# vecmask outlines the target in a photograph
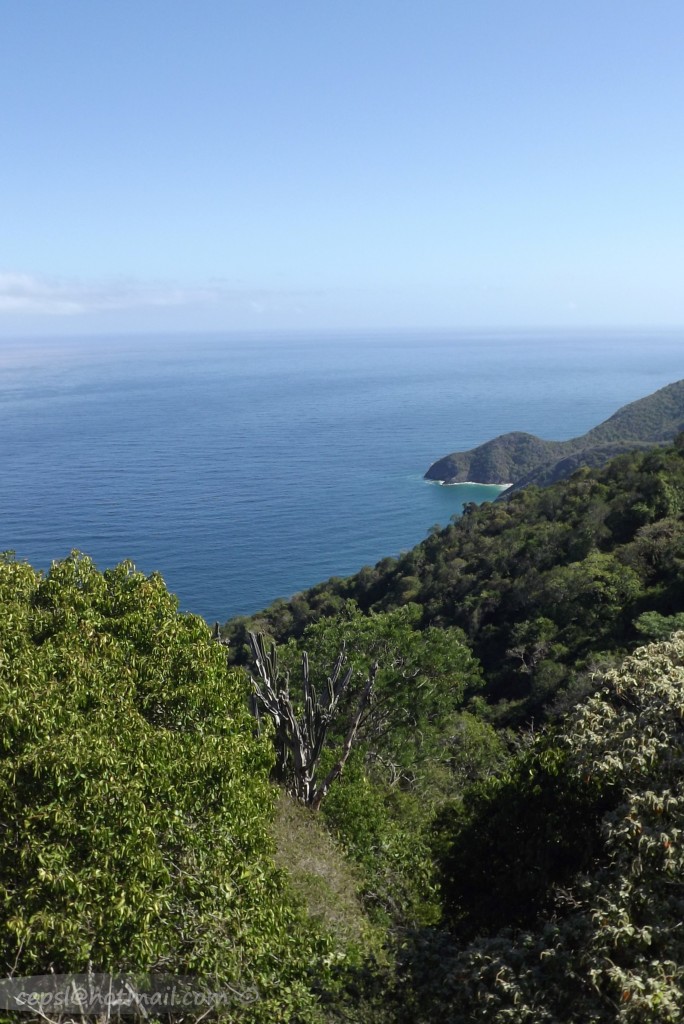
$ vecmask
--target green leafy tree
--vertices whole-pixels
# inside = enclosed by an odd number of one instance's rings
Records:
[[[309,626],[298,641],[292,641],[279,649],[280,663],[292,673],[296,672],[304,650],[313,675],[322,678],[343,647],[350,672],[349,707],[354,708],[359,692],[363,692],[373,666],[377,666],[372,697],[365,708],[359,722],[357,741],[365,756],[367,767],[376,777],[391,785],[419,787],[429,782],[436,765],[449,762],[455,715],[463,706],[467,697],[481,688],[482,680],[479,666],[467,647],[463,633],[457,629],[419,628],[420,608],[411,604],[387,613],[363,614],[354,602],[348,602],[344,613]],[[330,732],[331,742],[340,742],[344,735],[333,726]]]
[[[556,737],[542,737],[509,775],[477,798],[473,816],[455,841],[461,850],[452,864],[467,868],[467,880],[451,876],[461,892],[454,909],[469,900],[471,916],[470,942],[459,946],[445,933],[424,933],[407,958],[404,990],[407,1020],[419,1024],[438,1019],[449,1024],[477,1019],[490,1024],[526,1024],[557,1021],[575,1024],[677,1024],[684,1014],[684,937],[682,933],[682,878],[684,874],[684,797],[681,784],[684,767],[684,633],[677,633],[668,641],[638,649],[619,669],[606,673],[601,691],[575,710]],[[509,892],[521,872],[528,880],[541,870],[545,897],[530,908]],[[477,918],[476,896],[486,897],[485,916]],[[476,882],[476,894],[464,891],[471,878]],[[593,835],[591,848],[581,849]],[[478,858],[487,866],[477,871]],[[574,862],[561,859],[571,852]]]
[[[641,635],[649,639],[656,640],[669,638],[674,633],[684,629],[684,612],[669,616],[664,616],[656,612],[645,612],[636,619],[634,625]]]
[[[322,736],[326,739],[315,747],[316,773],[307,772],[311,791],[324,793],[320,811],[352,859],[363,868],[362,895],[375,921],[393,927],[434,922],[439,913],[428,827],[434,807],[456,785],[466,761],[474,756],[474,731],[461,712],[466,699],[482,685],[479,667],[467,648],[460,629],[418,629],[420,610],[411,604],[388,613],[365,615],[350,601],[342,613],[308,627],[301,638],[277,649],[278,670],[284,678],[299,679],[303,663],[305,684],[297,708],[294,683],[286,690],[289,709],[277,701],[272,717],[284,723],[286,733]],[[317,779],[335,781],[324,792]],[[459,761],[462,745],[469,748],[463,764]],[[308,766],[311,760],[308,751],[299,761]],[[283,747],[276,726],[276,746]],[[344,670],[338,655],[344,651]],[[335,672],[327,675],[337,657]],[[273,678],[273,666],[265,674]]]
[[[224,653],[200,618],[181,614],[159,575],[143,576],[127,562],[102,574],[85,558],[74,554],[43,577],[29,566],[6,557],[0,564],[0,953],[5,972],[17,974],[136,971],[190,974],[234,988],[237,997],[229,1019],[257,1021],[318,1019],[311,972],[324,979],[327,948],[289,896],[284,876],[274,867],[271,828],[273,792],[268,780],[272,759],[270,745],[254,738],[244,674],[226,668]]]

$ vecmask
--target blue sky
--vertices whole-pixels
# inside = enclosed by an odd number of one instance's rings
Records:
[[[589,326],[684,326],[684,4],[677,0],[226,0],[5,0],[0,6],[0,334],[210,329]]]

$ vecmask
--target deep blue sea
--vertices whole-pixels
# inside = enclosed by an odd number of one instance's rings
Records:
[[[496,489],[428,483],[421,478],[431,462],[451,451],[470,448],[508,430],[525,430],[549,439],[565,439],[587,431],[622,405],[684,376],[684,332],[476,333],[407,331],[402,333],[189,335],[0,340],[0,441],[2,456],[0,546],[42,568],[76,548],[90,554],[101,569],[130,557],[143,572],[160,571],[183,608],[212,620],[257,610],[279,596],[287,596],[332,575],[344,575],[418,543],[434,523],[445,524],[467,501],[491,499]]]

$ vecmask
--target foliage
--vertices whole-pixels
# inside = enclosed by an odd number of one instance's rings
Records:
[[[465,507],[463,516],[410,551],[343,580],[334,579],[223,629],[229,647],[212,642],[204,622],[181,614],[158,576],[144,577],[127,563],[102,575],[81,555],[54,566],[46,578],[8,557],[0,565],[0,950],[8,972],[136,969],[197,974],[260,993],[255,1004],[234,1006],[230,1020],[426,1022],[653,1024],[679,1020],[684,1012],[683,878],[684,870],[684,633],[623,658],[642,636],[668,638],[684,618],[684,440],[672,447],[626,455],[599,471],[585,469],[545,490],[531,487],[491,505]],[[317,696],[341,649],[349,676],[316,750],[322,779],[338,763],[355,711],[361,708],[353,741],[318,816],[281,796],[275,821],[271,730],[261,739],[248,711],[247,640],[250,629],[273,636],[285,677],[309,668],[308,692],[289,698],[295,720],[329,711]],[[376,663],[372,701],[359,700]]]
[[[579,826],[571,808],[585,802],[591,834],[597,796],[605,805],[601,811],[599,847],[576,864],[572,877],[559,877],[541,917],[522,930],[515,909],[496,923],[502,927],[460,949],[445,933],[425,932],[407,959],[408,1019],[418,1022],[440,1019],[447,1024],[476,1019],[497,1024],[532,1024],[562,1020],[568,1024],[664,1024],[681,1020],[684,1009],[684,938],[682,932],[684,853],[684,797],[681,784],[684,767],[684,634],[678,633],[670,641],[639,649],[618,671],[609,672],[599,693],[580,706],[557,737],[538,741],[527,773],[520,771],[501,785],[510,788],[510,829],[521,841],[517,863],[526,856],[525,842],[536,844],[539,827],[547,831],[548,804],[528,799],[535,787],[544,788],[548,757],[554,758],[564,781],[554,816],[559,825],[564,812],[570,810],[566,833],[556,838],[562,849],[574,843],[569,833]],[[494,886],[505,870],[504,859],[486,843],[487,807],[503,819],[506,814],[499,784],[475,813],[485,831],[479,838],[481,856],[488,850]],[[523,821],[517,808],[527,803],[528,819]],[[494,832],[504,835],[505,821]],[[473,838],[466,830],[460,841]]]
[[[674,615],[664,616],[656,612],[644,612],[636,619],[634,624],[639,633],[645,637],[653,640],[666,639],[676,632],[684,629],[684,613],[680,612]]]
[[[499,776],[511,759],[510,749],[514,742],[513,734],[502,729],[498,730],[482,718],[483,701],[475,699],[468,704],[469,709],[459,713],[454,718],[451,733],[448,765],[449,771],[449,795],[456,793],[461,794],[471,785],[492,776]]]
[[[364,752],[367,767],[375,778],[391,786],[425,786],[438,763],[448,761],[455,714],[463,705],[467,697],[481,688],[482,682],[479,667],[465,644],[462,632],[457,629],[419,629],[420,609],[414,605],[407,605],[387,613],[364,615],[354,602],[347,602],[343,613],[309,626],[300,639],[291,641],[279,650],[280,663],[294,672],[305,650],[314,676],[325,677],[325,671],[342,647],[352,675],[348,701],[349,710],[354,707],[374,665],[377,669],[372,698],[359,724],[358,741]],[[339,743],[346,731],[332,723],[331,734]]]
[[[371,780],[364,768],[361,754],[352,757],[340,784],[332,789],[328,798],[322,806],[322,814],[355,864],[362,870],[361,896],[372,920],[386,928],[394,929],[432,923],[440,917],[437,883],[429,840],[428,826],[432,805],[422,806],[414,795]]]
[[[301,716],[290,715],[302,736],[309,735],[308,721],[325,716],[325,744],[316,749],[317,762],[307,767],[312,779],[333,771],[340,762],[340,750],[350,736],[348,721],[359,722],[351,759],[341,764],[345,772],[321,804],[324,816],[353,861],[362,868],[362,895],[375,920],[394,926],[433,920],[439,914],[428,832],[433,804],[453,790],[457,761],[461,771],[474,771],[478,741],[494,745],[490,734],[485,739],[461,709],[467,696],[481,686],[480,670],[463,641],[463,634],[457,629],[418,631],[419,609],[410,605],[388,613],[366,616],[350,601],[339,615],[308,627],[298,642],[294,640],[277,651],[278,670],[295,677],[302,660],[311,679],[299,709]],[[334,687],[345,700],[328,716],[324,700],[317,718],[314,680],[322,680],[339,651],[344,650],[349,688]],[[467,737],[468,754],[458,763],[460,737]],[[369,678],[376,680],[370,702],[366,703]],[[289,719],[278,705],[278,715],[286,726]]]
[[[436,817],[434,847],[441,865],[440,879],[446,922],[461,939],[494,932],[505,926],[530,924],[548,905],[551,891],[590,864],[599,844],[599,820],[610,798],[600,788],[576,779],[568,769],[568,755],[548,736],[520,754],[502,773],[489,777],[466,790],[463,799],[444,806]]]
[[[300,638],[308,624],[343,620],[339,604],[352,598],[363,613],[383,614],[404,608],[407,585],[421,616],[413,625],[424,630],[459,627],[485,670],[487,700],[500,708],[499,720],[513,724],[543,718],[549,707],[569,705],[563,694],[582,693],[596,666],[606,657],[620,657],[642,637],[634,623],[643,613],[654,612],[665,617],[681,613],[684,588],[684,460],[680,447],[623,455],[602,470],[579,470],[573,477],[543,490],[528,488],[493,504],[465,507],[464,515],[396,559],[386,559],[346,580],[332,580],[296,597],[296,617],[291,604],[282,601],[256,618],[280,642]],[[243,620],[224,626],[234,660],[241,661],[242,638],[247,623]]]
[[[257,1002],[232,1006],[230,1020],[318,1019],[311,972],[324,978],[331,951],[288,893],[284,877],[274,864],[270,825],[274,798],[268,780],[272,757],[269,745],[254,739],[244,674],[227,669],[222,648],[212,643],[206,625],[197,617],[179,614],[159,575],[142,576],[127,562],[101,575],[88,559],[75,554],[42,577],[29,566],[6,558],[0,563],[0,916],[0,953],[6,970],[18,974],[134,970],[195,974],[258,996]]]
[[[436,678],[434,715],[399,677],[386,691],[397,698],[396,715],[363,744],[323,813],[363,872],[365,903],[401,930],[397,977],[385,980],[394,1021],[570,1022],[645,1024],[678,1020],[683,1011],[679,925],[684,909],[680,883],[679,789],[684,637],[637,654],[623,669],[617,667],[642,636],[668,637],[684,615],[684,443],[623,456],[599,471],[584,469],[544,490],[530,487],[491,505],[465,507],[463,516],[413,549],[344,580],[332,580],[262,613],[259,620],[294,658],[318,643],[327,657],[343,637],[360,650],[377,627],[379,644],[398,626],[416,646],[414,665],[430,664],[428,639],[443,631],[467,645],[482,664],[485,686],[480,697],[466,667],[449,703],[448,672]],[[226,625],[238,661],[242,623]],[[383,760],[410,769],[382,774]],[[416,758],[411,736],[419,736],[425,761]],[[523,728],[516,740],[503,726]]]
[[[344,722],[344,734],[332,765],[326,772],[319,773],[321,758],[332,726],[339,723],[338,713],[353,673],[351,668],[344,671],[345,651],[343,646],[337,656],[332,671],[318,692],[310,676],[307,652],[302,655],[302,688],[301,709],[289,693],[289,681],[280,679],[276,645],[271,644],[267,651],[263,635],[249,633],[259,679],[252,678],[256,716],[266,715],[273,726],[277,773],[290,794],[314,810],[318,810],[330,787],[342,773],[355,741],[360,721],[371,699],[378,666],[375,662],[370,668],[355,709]]]

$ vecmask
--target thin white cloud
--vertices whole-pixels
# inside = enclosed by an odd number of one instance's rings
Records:
[[[231,287],[227,282],[213,281],[205,285],[186,286],[167,282],[146,282],[124,279],[96,283],[43,277],[19,272],[0,272],[0,316],[4,313],[72,317],[95,312],[198,305],[203,306],[221,303],[248,305],[261,311],[269,300],[289,300],[291,293],[281,293],[252,289]]]
[[[71,315],[82,311],[82,305],[63,287],[57,284],[51,284],[24,273],[0,273],[0,312],[17,312]]]

